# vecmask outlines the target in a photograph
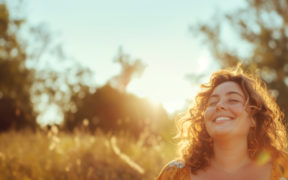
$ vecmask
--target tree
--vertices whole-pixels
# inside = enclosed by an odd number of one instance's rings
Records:
[[[146,67],[147,66],[140,61],[141,60],[136,60],[132,61],[130,60],[128,55],[123,53],[120,47],[119,52],[119,53],[115,60],[116,63],[120,63],[119,64],[121,67],[121,71],[119,75],[117,75],[110,80],[109,83],[114,87],[118,89],[123,92],[125,92],[128,85],[135,76],[137,77],[141,77]]]
[[[132,78],[136,75],[140,76],[143,73],[145,66],[140,60],[130,61],[128,55],[125,55],[121,51],[115,61],[121,65],[121,72],[115,76],[103,86],[97,88],[95,92],[90,93],[86,93],[84,97],[80,99],[76,97],[74,100],[76,106],[75,108],[75,112],[69,112],[65,113],[65,121],[63,127],[71,131],[85,127],[88,131],[93,133],[96,129],[100,129],[105,132],[119,133],[123,131],[134,135],[137,137],[145,130],[156,133],[156,127],[170,123],[166,120],[169,119],[168,115],[162,106],[155,107],[146,99],[140,98],[132,94],[126,92],[126,88]]]
[[[33,106],[30,100],[30,89],[32,84],[33,78],[33,71],[30,71],[25,65],[26,57],[26,53],[24,48],[17,38],[17,34],[24,20],[20,19],[14,20],[10,19],[9,12],[5,4],[0,4],[0,121],[1,125],[0,131],[9,130],[7,129],[14,128],[18,129],[26,127],[36,128],[35,116],[36,115],[33,110]]]
[[[220,15],[217,19],[213,19],[212,23],[202,23],[192,26],[192,31],[198,35],[201,34],[205,43],[210,49],[215,58],[223,68],[234,66],[240,62],[247,71],[252,71],[256,72],[267,82],[268,86],[277,98],[277,102],[285,113],[287,118],[288,112],[288,57],[288,0],[246,0],[246,7],[242,7],[231,13],[226,13],[224,16]],[[225,39],[227,29],[231,31],[235,36],[233,41]]]
[[[118,132],[124,131],[134,135],[138,137],[143,131],[148,129],[152,132],[154,127],[154,133],[156,130],[157,122],[166,122],[169,118],[166,112],[162,106],[154,107],[148,100],[140,98],[132,94],[122,92],[112,87],[108,83],[105,86],[97,88],[95,93],[86,95],[81,102],[77,108],[77,112],[69,119],[66,119],[64,126],[71,131],[75,129],[87,126],[88,132],[94,132],[98,128],[105,132],[120,133]]]
[[[0,5],[0,125],[0,131],[7,130],[12,128],[21,129],[19,128],[29,127],[33,129],[37,126],[36,119],[41,119],[42,115],[49,106],[53,105],[59,109],[53,113],[58,113],[57,116],[60,116],[67,112],[75,111],[75,104],[93,89],[93,82],[91,82],[92,71],[78,64],[65,54],[60,43],[55,44],[54,39],[50,31],[44,26],[32,26],[25,22],[25,18],[19,19],[11,19],[8,8],[5,3]],[[22,31],[25,31],[25,37],[21,36]],[[21,3],[16,3],[16,7],[21,6]]]

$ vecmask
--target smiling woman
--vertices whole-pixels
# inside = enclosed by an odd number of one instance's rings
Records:
[[[272,180],[288,178],[288,157],[284,150],[287,148],[287,143],[285,127],[283,124],[283,115],[274,99],[269,93],[264,83],[255,76],[244,73],[240,68],[232,70],[221,70],[212,74],[209,82],[201,86],[201,90],[195,98],[195,102],[183,117],[177,121],[179,144],[179,151],[180,155],[179,159],[170,163],[164,167],[157,180],[178,179],[190,180],[207,179],[251,179]]]
[[[230,138],[230,137],[234,139],[239,137],[240,140],[243,139],[243,144],[246,144],[246,138],[248,134],[250,128],[255,125],[250,117],[248,113],[245,109],[245,99],[244,94],[238,84],[232,81],[228,81],[222,83],[215,88],[213,92],[208,101],[208,104],[204,114],[204,120],[206,129],[209,135],[215,139],[218,138],[219,142],[224,138]]]

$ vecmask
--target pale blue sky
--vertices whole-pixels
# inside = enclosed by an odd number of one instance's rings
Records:
[[[95,80],[98,85],[102,85],[115,74],[119,73],[120,67],[112,61],[117,56],[119,46],[134,59],[141,59],[144,63],[148,65],[141,79],[134,79],[128,87],[128,91],[136,94],[141,97],[147,97],[154,102],[160,102],[170,113],[183,107],[187,99],[193,97],[196,89],[188,81],[184,79],[185,75],[194,72],[200,72],[218,68],[211,62],[212,60],[206,47],[199,42],[188,29],[191,24],[194,24],[202,20],[207,20],[214,15],[216,10],[220,12],[226,12],[243,5],[244,0],[180,0],[176,1],[168,0],[108,0],[104,1],[94,0],[30,0],[26,2],[26,12],[30,23],[35,24],[42,22],[48,25],[51,31],[58,33],[64,47],[68,55],[80,61],[84,65],[90,67],[95,73]]]

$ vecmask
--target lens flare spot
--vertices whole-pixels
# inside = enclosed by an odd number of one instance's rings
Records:
[[[271,155],[269,151],[265,150],[264,150],[260,152],[256,159],[256,161],[258,165],[262,165],[265,164],[271,160]]]

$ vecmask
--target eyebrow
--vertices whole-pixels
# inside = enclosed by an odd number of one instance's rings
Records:
[[[243,95],[235,91],[230,91],[225,94],[227,97],[227,95],[236,94],[240,96],[244,99]],[[219,95],[215,94],[214,94],[210,96],[210,98],[215,97],[219,97]]]

